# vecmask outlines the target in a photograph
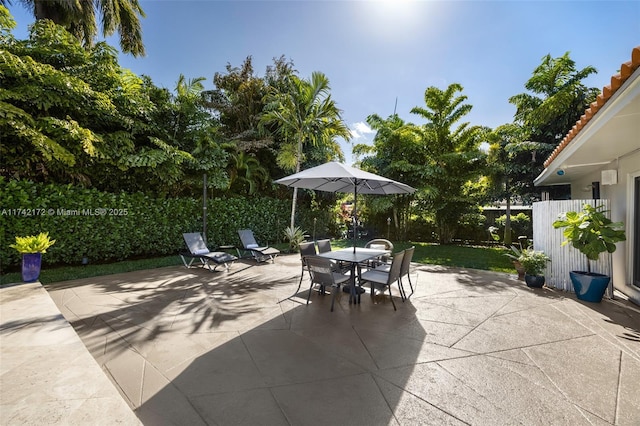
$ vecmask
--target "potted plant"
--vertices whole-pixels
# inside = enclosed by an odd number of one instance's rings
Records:
[[[600,253],[613,253],[616,249],[615,243],[626,240],[623,222],[612,222],[606,215],[607,211],[603,205],[595,207],[585,203],[582,212],[571,211],[561,214],[557,220],[553,222],[554,229],[563,228],[563,235],[566,239],[561,245],[570,244],[577,249],[587,257],[587,271],[570,271],[570,277],[578,299],[591,302],[600,302],[608,286],[610,279],[607,275],[591,272],[590,262],[598,260]]]
[[[305,241],[306,236],[304,231],[299,227],[288,227],[283,231],[285,239],[289,241],[289,252],[292,253],[298,250],[299,244]]]
[[[506,256],[510,258],[518,274],[518,280],[524,280],[525,270],[521,263],[520,264],[519,258],[522,253],[522,249],[515,246],[516,245],[511,245],[510,250],[512,251],[509,253],[505,253],[505,257]]]
[[[11,245],[10,246],[22,254],[22,278],[24,282],[35,282],[39,277],[41,266],[41,258],[43,253],[56,242],[48,237],[48,233],[40,233],[39,235],[22,237],[16,235],[16,243]]]
[[[521,263],[525,270],[525,283],[530,287],[541,288],[545,282],[545,277],[543,274],[545,268],[550,259],[544,252],[531,249],[523,249],[517,260]]]

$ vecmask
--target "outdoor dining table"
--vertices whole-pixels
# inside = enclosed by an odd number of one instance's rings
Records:
[[[360,265],[365,262],[386,255],[391,254],[389,250],[365,248],[356,247],[354,251],[353,247],[327,252],[319,254],[317,256],[341,262],[345,262],[350,264],[351,279],[349,303],[360,303],[360,293],[356,287],[355,272],[358,268],[358,278],[360,275]],[[360,283],[358,280],[358,287],[360,287]]]

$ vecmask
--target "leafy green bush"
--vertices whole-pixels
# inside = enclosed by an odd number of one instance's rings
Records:
[[[531,216],[521,212],[516,215],[511,215],[511,220],[512,236],[518,237],[522,235],[527,236],[532,236],[532,232]],[[502,235],[504,234],[504,230],[506,219],[506,215],[503,215],[495,219],[495,223],[500,227]]]
[[[192,198],[154,198],[141,193],[109,193],[67,185],[36,183],[24,180],[10,180],[0,177],[0,262],[3,272],[8,267],[14,267],[20,264],[20,255],[14,250],[10,250],[8,246],[16,236],[49,232],[50,237],[57,243],[49,249],[43,261],[47,264],[80,264],[84,256],[92,263],[108,262],[138,257],[147,257],[176,254],[185,248],[182,233],[201,231],[203,214],[202,201]],[[246,198],[217,198],[208,200],[207,231],[208,243],[211,248],[225,244],[239,244],[237,229],[251,228],[260,244],[271,244],[283,241],[282,230],[288,226],[291,201],[260,197]],[[300,217],[309,215],[308,209],[301,208]]]
[[[517,259],[525,269],[527,275],[539,276],[543,273],[547,263],[550,262],[550,259],[544,252],[531,249],[522,249]]]
[[[485,224],[486,220],[486,216],[477,212],[469,212],[461,215],[458,225],[455,231],[455,238],[463,241],[478,242],[484,241],[486,238]]]

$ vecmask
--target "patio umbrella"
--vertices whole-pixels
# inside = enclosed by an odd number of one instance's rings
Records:
[[[287,186],[329,192],[354,193],[354,211],[357,212],[357,194],[376,194],[380,195],[395,194],[408,194],[413,193],[415,189],[405,184],[337,162],[329,162],[274,181]],[[354,253],[355,251],[356,239],[355,224],[354,225]]]

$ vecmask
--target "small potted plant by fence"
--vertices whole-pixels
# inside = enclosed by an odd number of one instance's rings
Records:
[[[525,281],[528,287],[540,288],[545,284],[545,277],[543,273],[550,259],[544,252],[531,249],[523,249],[517,260],[521,263],[525,270]]]
[[[522,249],[513,245],[510,247],[511,253],[505,253],[505,257],[506,256],[510,258],[518,274],[518,280],[524,280],[525,270],[521,263],[520,264],[519,258],[522,253]]]
[[[604,205],[594,207],[585,203],[582,212],[571,211],[561,214],[557,220],[552,223],[554,228],[563,228],[563,234],[566,239],[561,245],[570,244],[587,257],[587,271],[570,271],[570,277],[578,299],[591,302],[600,302],[608,286],[610,279],[607,275],[591,272],[590,262],[598,260],[600,253],[613,253],[616,249],[615,243],[626,240],[623,222],[612,222],[605,214],[609,211],[604,210]]]
[[[24,282],[34,282],[38,280],[41,268],[41,262],[42,254],[55,243],[55,240],[51,240],[48,235],[48,233],[40,233],[39,235],[22,237],[16,235],[16,243],[11,245],[10,246],[22,254],[22,278]]]

